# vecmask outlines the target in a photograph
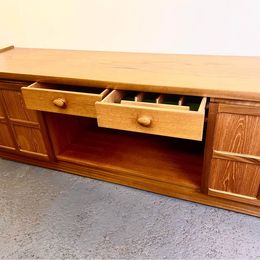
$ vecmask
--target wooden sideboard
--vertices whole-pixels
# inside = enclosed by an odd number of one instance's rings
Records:
[[[253,215],[260,217],[260,57],[239,57],[126,53],[15,48],[11,46],[0,49],[0,157],[46,167],[129,186],[170,196]]]

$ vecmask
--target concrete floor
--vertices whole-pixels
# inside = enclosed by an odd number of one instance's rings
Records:
[[[260,259],[260,219],[250,216],[188,202],[134,189],[77,176],[17,163],[0,159],[0,258],[82,258],[123,259],[171,259],[175,258],[188,259],[228,259],[232,258],[247,259]]]

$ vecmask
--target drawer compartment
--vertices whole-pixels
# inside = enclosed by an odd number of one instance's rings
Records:
[[[174,137],[195,140],[202,140],[203,134],[205,112],[206,98],[196,97],[180,97],[173,95],[163,95],[152,93],[140,93],[117,90],[113,90],[109,95],[100,102],[96,103],[97,116],[98,126],[103,127],[152,134]]]
[[[100,101],[109,93],[109,89],[86,87],[70,86],[60,85],[41,83],[34,83],[27,87],[22,87],[22,92],[26,106],[29,109],[51,112],[74,115],[89,117],[96,117],[95,102]]]

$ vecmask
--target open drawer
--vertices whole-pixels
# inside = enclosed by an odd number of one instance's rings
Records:
[[[207,101],[206,97],[181,97],[174,95],[163,95],[152,93],[140,93],[117,90],[113,90],[109,95],[101,101],[96,103],[97,118],[98,124],[101,127],[111,128],[159,135],[196,140],[202,140],[203,134],[205,111],[206,101]]]
[[[109,89],[89,87],[71,86],[41,83],[37,83],[37,82],[27,87],[22,87],[22,92],[26,106],[29,109],[51,112],[74,115],[89,117],[96,117],[95,102],[100,101],[109,93]]]

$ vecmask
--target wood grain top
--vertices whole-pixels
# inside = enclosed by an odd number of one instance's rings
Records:
[[[98,86],[110,87],[116,89],[124,89],[157,92],[171,93],[193,95],[260,101],[260,57],[209,56],[203,55],[187,55],[135,53],[111,52],[83,51],[18,48],[5,48],[0,54],[0,78],[5,79],[36,81],[55,83]]]

